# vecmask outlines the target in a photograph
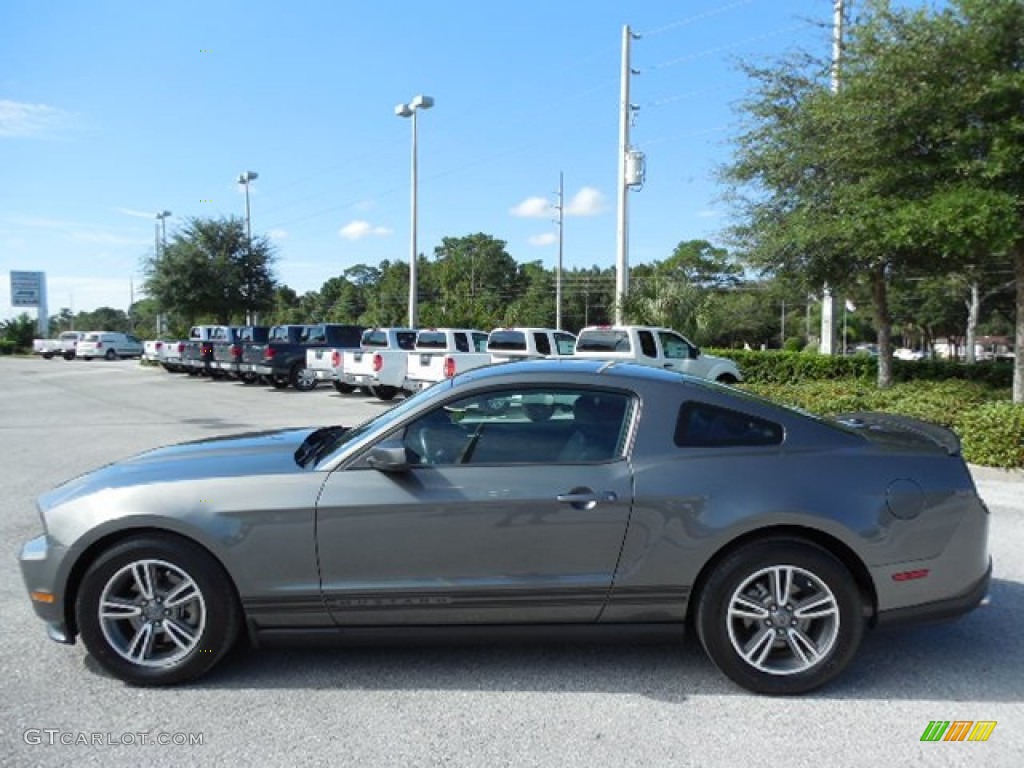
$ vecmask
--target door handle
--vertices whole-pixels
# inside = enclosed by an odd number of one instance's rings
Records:
[[[575,508],[580,509],[589,510],[594,509],[601,502],[613,502],[617,500],[618,496],[614,491],[605,491],[597,492],[581,489],[575,489],[568,493],[556,495],[556,500],[560,503],[569,504]]]

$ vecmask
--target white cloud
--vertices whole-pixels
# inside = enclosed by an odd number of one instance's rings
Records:
[[[280,229],[272,229],[267,232],[267,236],[270,240],[275,241],[279,241],[284,240],[288,238],[289,234],[286,230]]]
[[[607,208],[604,197],[600,191],[594,187],[585,186],[579,190],[565,207],[565,216],[594,216],[603,213]]]
[[[142,211],[128,208],[118,207],[113,210],[118,213],[137,218],[141,218],[153,220],[156,216],[157,211]]]
[[[368,221],[362,220],[354,220],[339,230],[339,236],[345,239],[356,241],[371,236],[386,236],[391,234],[391,230],[385,227],[371,225]]]
[[[550,202],[544,198],[540,197],[530,197],[510,209],[510,214],[517,217],[532,218],[546,218],[554,215],[554,210]]]
[[[554,233],[542,233],[544,234],[535,235],[528,237],[528,244],[535,246],[546,246],[551,245],[557,242],[557,235]]]
[[[64,125],[67,119],[67,114],[61,110],[47,105],[22,103],[8,100],[0,100],[0,137],[36,137],[51,134]]]

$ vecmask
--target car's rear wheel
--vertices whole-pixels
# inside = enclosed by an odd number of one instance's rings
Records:
[[[296,364],[292,369],[290,376],[291,383],[294,388],[300,391],[309,391],[315,389],[318,384],[314,371],[300,364]]]
[[[87,650],[104,669],[125,682],[138,685],[170,685],[191,680],[210,670],[233,645],[239,631],[240,615],[237,599],[226,572],[207,552],[191,542],[175,537],[156,534],[125,540],[108,549],[90,566],[83,579],[76,602],[76,619]]]
[[[349,394],[355,391],[356,388],[354,386],[338,381],[334,381],[333,385],[336,391],[342,394]]]
[[[117,355],[114,349],[108,349],[104,356],[106,360],[110,361],[117,359]]]
[[[695,622],[702,645],[716,666],[733,681],[754,692],[772,694],[800,694],[820,687],[840,673],[853,658],[864,632],[861,595],[849,570],[827,551],[809,543],[787,538],[750,543],[727,555],[713,570],[698,597]]]

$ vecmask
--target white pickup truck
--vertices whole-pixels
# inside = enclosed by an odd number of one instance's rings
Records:
[[[490,364],[491,356],[487,351],[488,334],[480,329],[422,329],[416,338],[415,349],[408,354],[407,371],[404,387],[407,391],[414,392],[468,370]]]
[[[349,352],[356,352],[361,350],[361,338],[366,329],[359,326],[343,326],[347,331],[340,338],[341,343],[333,346],[319,347],[312,347],[306,351],[306,368],[316,381],[330,381],[339,393],[346,394],[353,392],[355,387],[344,382],[342,376],[344,361],[344,353]]]
[[[414,348],[417,330],[408,328],[372,328],[363,332],[359,350],[351,350],[343,352],[339,380],[351,388],[362,387],[381,400],[390,401],[404,388],[407,366],[407,354]]]
[[[544,328],[499,328],[491,331],[488,338],[487,349],[491,356],[492,362],[499,363],[522,359],[551,358],[560,358],[574,355],[576,337],[566,331]]]
[[[649,366],[664,368],[726,384],[738,382],[742,378],[736,363],[729,359],[705,354],[696,346],[676,331],[666,328],[642,326],[592,326],[581,329],[576,343],[575,356],[580,358],[627,361]]]
[[[68,331],[60,334],[57,339],[34,339],[33,344],[33,352],[40,355],[45,359],[51,359],[55,356],[61,356],[68,360],[72,360],[76,355],[77,342],[84,336],[84,332],[74,331]]]

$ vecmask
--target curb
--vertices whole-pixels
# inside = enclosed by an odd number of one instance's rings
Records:
[[[975,481],[982,480],[989,481],[1016,483],[1024,483],[1024,469],[1005,469],[968,464],[968,468]]]

